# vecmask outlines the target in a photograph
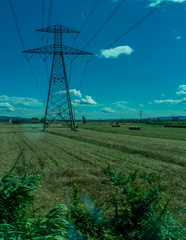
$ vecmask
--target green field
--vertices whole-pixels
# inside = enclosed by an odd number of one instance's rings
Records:
[[[186,196],[185,176],[186,150],[186,129],[165,128],[162,126],[155,126],[140,124],[141,130],[137,131],[128,129],[129,126],[135,126],[135,124],[121,124],[121,128],[115,128],[111,127],[110,123],[93,123],[79,124],[79,128],[74,132],[57,124],[49,127],[45,133],[42,132],[42,126],[38,124],[28,125],[23,125],[3,124],[0,124],[0,141],[1,145],[0,152],[1,176],[9,169],[10,169],[21,150],[24,149],[24,153],[14,173],[21,175],[26,172],[33,173],[40,173],[42,176],[42,187],[35,192],[37,199],[32,211],[38,216],[48,211],[48,209],[61,203],[69,204],[69,196],[75,182],[78,184],[83,194],[94,200],[100,202],[104,201],[105,197],[111,195],[109,182],[102,171],[102,167],[110,164],[113,169],[128,173],[132,170],[137,169],[161,173],[164,182],[168,187],[163,196],[171,196],[172,200],[170,205],[170,209],[173,213],[175,218],[182,223],[186,223],[185,215],[183,211],[175,211],[176,207],[184,208]]]
[[[128,135],[137,136],[154,137],[158,138],[175,139],[182,140],[186,140],[186,128],[165,128],[164,125],[155,125],[139,123],[120,123],[120,127],[112,127],[111,123],[109,122],[89,122],[85,124],[80,123],[76,123],[80,128],[105,132],[111,133],[115,133]],[[129,130],[129,127],[140,127],[140,131],[135,131]]]

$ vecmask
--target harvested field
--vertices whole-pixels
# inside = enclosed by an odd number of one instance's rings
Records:
[[[173,209],[176,207],[184,207],[184,200],[186,199],[185,174],[186,141],[182,140],[165,139],[140,136],[131,136],[123,134],[108,133],[93,130],[81,129],[74,133],[68,129],[56,127],[51,127],[45,133],[41,132],[41,125],[18,125],[0,124],[0,142],[1,146],[0,151],[1,176],[12,166],[21,149],[25,149],[23,155],[14,174],[20,175],[26,172],[33,173],[38,173],[42,175],[42,187],[36,191],[37,202],[33,207],[34,213],[39,215],[48,209],[60,203],[69,203],[69,195],[74,183],[78,184],[83,192],[93,200],[97,199],[101,202],[105,197],[110,195],[110,186],[101,169],[108,164],[117,171],[127,172],[136,169],[159,172],[162,174],[164,183],[169,187],[164,196],[170,195],[172,199],[170,207]],[[176,212],[175,210],[174,215],[181,223],[186,223],[183,212]]]
[[[176,128],[172,129],[164,127],[164,125],[155,125],[139,123],[122,123],[119,128],[112,128],[110,122],[89,122],[85,124],[79,123],[76,124],[81,128],[86,129],[93,130],[110,133],[115,133],[128,135],[137,136],[141,136],[157,138],[171,139],[182,140],[186,140],[186,129],[184,128]],[[135,132],[130,130],[129,127],[140,127],[140,130]]]

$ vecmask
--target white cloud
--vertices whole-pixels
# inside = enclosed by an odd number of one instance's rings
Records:
[[[8,111],[6,110],[10,111],[14,111],[14,110],[13,106],[8,103],[9,102],[3,102],[5,103],[0,103],[0,109],[3,110]]]
[[[119,0],[110,0],[110,2],[117,2],[121,0]]]
[[[171,104],[175,104],[186,103],[186,98],[185,98],[181,100],[175,100],[171,99],[165,100],[155,100],[154,102],[159,104],[166,103]]]
[[[186,91],[182,91],[184,90],[177,92],[176,93],[176,94],[181,95],[182,95],[186,94]]]
[[[180,85],[178,89],[180,91],[175,92],[177,93],[175,94],[182,95],[186,94],[186,85]]]
[[[70,95],[76,96],[81,98],[82,96],[81,92],[79,91],[81,90],[72,89],[68,91],[72,94]]]
[[[127,110],[134,112],[137,112],[137,110],[126,106],[120,103],[119,103],[115,106],[122,109]]]
[[[126,101],[118,101],[117,104],[128,104],[128,102]]]
[[[101,50],[101,52],[99,56],[101,57],[108,58],[117,58],[121,55],[123,54],[128,55],[130,55],[134,50],[130,47],[126,45],[127,46],[119,46],[115,48],[107,49],[105,49]]]
[[[106,107],[100,110],[103,112],[108,113],[112,113],[116,112],[116,111],[110,108]]]
[[[125,108],[126,106],[120,103],[119,103],[115,106],[121,108]]]
[[[148,1],[152,3],[148,4],[150,5],[148,6],[155,7],[164,1],[165,0],[150,0]],[[186,0],[168,0],[169,2],[180,3],[186,2]]]
[[[13,106],[6,102],[4,103],[0,103],[0,107],[13,107]]]
[[[123,107],[124,110],[128,110],[133,112],[137,112],[137,110],[129,107]]]
[[[178,36],[177,35],[176,39],[179,40],[183,38],[184,37]]]
[[[115,103],[112,104],[116,105],[123,104],[128,104],[128,102],[126,101],[119,101]]]
[[[74,106],[81,105],[97,105],[96,100],[95,102],[91,96],[86,96],[85,98],[77,99],[73,100],[72,103]]]
[[[154,104],[152,102],[148,102],[148,104]]]
[[[149,6],[154,7],[161,3],[163,1],[161,0],[148,0],[152,3],[149,4]]]
[[[81,99],[82,95],[80,91],[81,90],[71,89],[69,91],[72,97],[73,96],[80,97]],[[56,92],[56,94],[62,94],[67,92],[63,90],[63,91]]]
[[[186,85],[181,85],[180,84],[179,89],[184,90],[186,91]]]
[[[0,97],[0,101],[3,102],[8,102],[12,104],[20,104],[26,106],[40,106],[44,104],[40,102],[36,99],[32,98],[16,97],[9,97],[5,95],[1,95]]]
[[[83,106],[88,105],[92,106],[90,105],[97,105],[97,103],[92,97],[87,95],[88,96],[83,97],[80,91],[75,89],[73,89],[69,90],[69,91],[72,97],[75,96],[76,98],[77,99],[71,98],[73,99],[72,101],[72,105],[76,106],[80,105],[78,106],[82,105]],[[65,91],[62,91],[57,93],[61,94],[59,93],[65,93]]]
[[[140,107],[144,107],[144,105],[143,104],[139,104]]]
[[[186,2],[186,0],[168,0],[172,2],[183,3],[181,2]]]
[[[137,110],[129,107],[125,105],[129,103],[126,101],[119,101],[115,103],[112,104],[116,105],[114,106],[125,110],[133,111],[131,112],[137,112]]]

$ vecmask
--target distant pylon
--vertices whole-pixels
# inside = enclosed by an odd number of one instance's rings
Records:
[[[142,110],[141,112],[140,110],[140,120],[142,120],[143,114]]]
[[[45,115],[43,129],[43,131],[52,123],[55,121],[64,121],[70,125],[71,130],[75,130],[74,118],[73,115],[71,102],[69,89],[64,59],[64,55],[91,55],[93,54],[84,51],[69,47],[62,44],[62,37],[63,33],[80,33],[67,27],[58,24],[40,29],[35,31],[54,33],[54,45],[45,46],[31,50],[23,51],[23,53],[37,53],[41,55],[44,54],[53,54],[53,59],[50,80],[47,101]]]

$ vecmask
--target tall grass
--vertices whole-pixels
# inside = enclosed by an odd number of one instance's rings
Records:
[[[56,239],[59,237],[58,239],[65,239],[66,233],[66,228],[67,222],[64,217],[67,213],[67,208],[63,205],[58,206],[52,209],[47,215],[42,218],[37,219],[33,219],[29,217],[29,208],[31,207],[34,200],[34,196],[30,193],[37,188],[40,182],[40,175],[30,175],[26,174],[21,177],[16,177],[11,174],[11,171],[8,171],[3,177],[0,181],[0,239],[6,240],[31,239],[38,239],[42,240],[47,239]]]
[[[11,174],[15,167],[14,167],[4,175],[0,181],[0,239],[15,240],[29,239],[38,240],[51,240],[56,239],[60,240],[67,239],[86,239],[90,240],[99,239],[118,239],[141,239],[145,240],[152,239],[156,240],[177,239],[183,240],[185,235],[185,230],[178,222],[173,219],[168,209],[170,198],[163,203],[162,198],[162,192],[164,187],[161,183],[161,178],[156,174],[150,174],[146,172],[140,172],[136,170],[132,172],[127,176],[123,173],[116,173],[108,166],[103,169],[103,171],[111,183],[111,188],[113,192],[112,197],[104,201],[104,207],[97,208],[91,199],[81,196],[79,187],[75,184],[71,197],[71,206],[60,205],[55,207],[45,216],[38,219],[32,218],[30,211],[34,198],[32,191],[39,187],[41,178],[40,175],[30,175],[26,174],[21,177],[17,177]],[[108,215],[105,214],[105,208],[112,208],[112,214]]]

